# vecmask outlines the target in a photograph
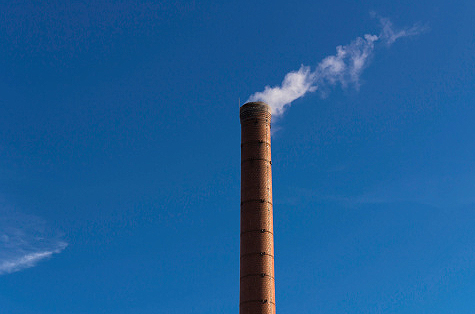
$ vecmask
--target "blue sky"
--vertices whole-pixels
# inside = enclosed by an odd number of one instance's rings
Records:
[[[347,58],[342,76],[305,76],[304,87],[272,124],[276,287],[278,313],[475,313],[475,195],[475,133],[472,126],[475,119],[475,5],[473,1],[312,1],[224,1],[124,1],[0,1],[0,279],[0,312],[11,314],[60,314],[238,313],[239,247],[240,133],[238,104],[268,88],[279,88],[287,74],[303,68],[316,74],[323,61],[337,54],[337,46],[347,49],[367,34],[374,35],[360,70],[351,77],[351,58]],[[389,19],[393,33],[406,32],[392,43],[385,34],[380,17]]]

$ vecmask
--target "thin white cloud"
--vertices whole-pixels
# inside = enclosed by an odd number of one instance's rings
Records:
[[[391,21],[387,18],[380,16],[372,11],[371,15],[379,20],[381,28],[381,32],[379,36],[380,39],[389,46],[399,39],[399,38],[415,36],[420,34],[428,30],[429,27],[418,24],[413,25],[412,27],[408,27],[401,29],[395,29]]]
[[[357,90],[360,85],[360,77],[362,72],[368,65],[377,42],[382,42],[389,46],[400,38],[417,35],[426,29],[419,26],[397,30],[393,26],[390,20],[386,18],[379,17],[374,14],[373,15],[379,18],[382,28],[379,35],[366,34],[362,37],[358,37],[349,44],[336,47],[336,54],[326,57],[319,63],[314,71],[311,71],[310,67],[302,65],[298,71],[293,71],[285,75],[282,85],[273,87],[266,86],[264,91],[255,93],[249,97],[248,101],[263,101],[270,105],[274,116],[282,115],[285,110],[290,106],[293,101],[302,97],[309,92],[313,92],[317,90],[324,92],[324,90],[339,83],[344,87],[352,84]]]
[[[429,175],[415,174],[407,175],[403,178],[398,180],[390,180],[379,182],[365,193],[353,200],[357,203],[364,204],[398,202],[413,202],[438,207],[474,205],[473,190],[475,184],[473,172],[468,171],[461,174],[456,173],[443,175]]]
[[[1,208],[0,211],[0,275],[12,273],[28,268],[33,267],[40,261],[50,258],[54,254],[60,253],[69,245],[41,219],[37,217],[25,215],[14,211]]]
[[[62,242],[58,244],[59,248],[53,251],[45,251],[41,252],[29,253],[25,255],[21,254],[20,256],[16,257],[9,257],[11,258],[0,262],[0,275],[14,272],[19,271],[23,269],[33,267],[40,261],[44,259],[50,258],[53,254],[61,252],[67,245],[66,243]]]

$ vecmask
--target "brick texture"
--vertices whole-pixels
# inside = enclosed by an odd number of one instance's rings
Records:
[[[251,102],[243,105],[240,110],[241,130],[241,218],[240,285],[240,314],[275,314],[274,248],[273,231],[272,180],[271,165],[271,143],[270,132],[271,112],[269,106],[262,102]]]

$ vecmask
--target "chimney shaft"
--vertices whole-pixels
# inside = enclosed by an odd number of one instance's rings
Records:
[[[269,106],[262,102],[250,102],[243,105],[240,109],[241,133],[241,237],[240,260],[240,314],[275,314],[274,250],[272,190],[270,126],[271,118],[271,111]]]

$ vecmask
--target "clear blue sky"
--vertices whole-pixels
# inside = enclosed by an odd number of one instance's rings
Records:
[[[238,104],[268,86],[279,86],[286,74],[305,65],[314,70],[326,57],[335,55],[337,45],[348,45],[365,34],[381,35],[381,24],[370,12],[390,19],[395,29],[421,28],[417,35],[402,37],[390,45],[376,44],[357,83],[331,85],[297,99],[273,125],[273,157],[276,289],[277,313],[475,314],[475,22],[475,4],[472,0],[448,1],[430,0],[374,1],[222,1],[0,1],[0,314],[65,314],[238,313],[239,257],[240,139]]]

